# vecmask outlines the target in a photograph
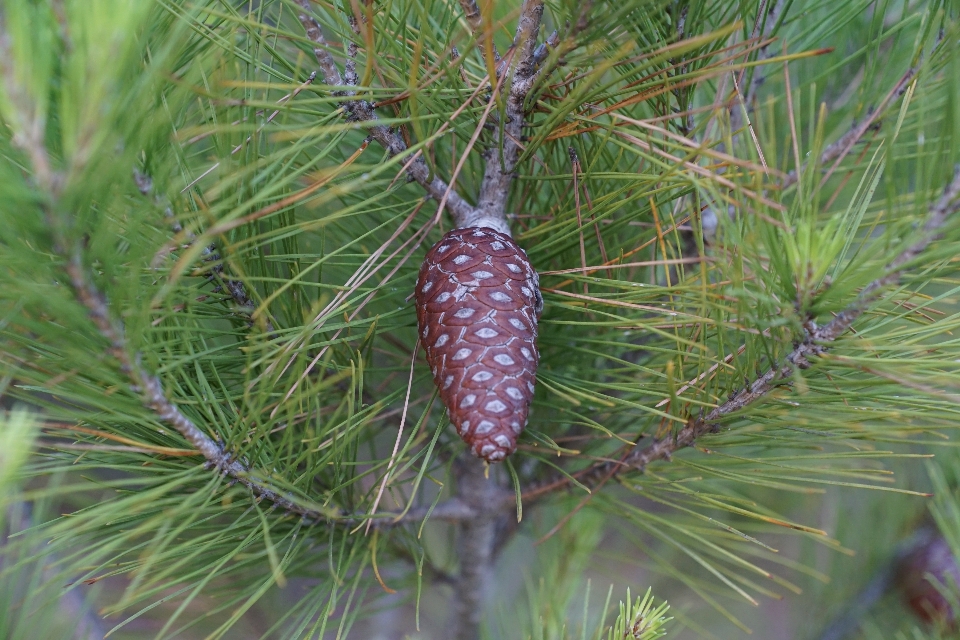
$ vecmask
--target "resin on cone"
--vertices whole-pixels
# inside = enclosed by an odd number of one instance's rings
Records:
[[[428,251],[420,270],[415,292],[420,337],[436,384],[454,426],[475,455],[491,462],[500,461],[515,450],[517,439],[526,424],[533,393],[539,355],[536,347],[537,323],[542,307],[538,278],[525,253],[509,236],[485,227],[472,227],[452,230]]]

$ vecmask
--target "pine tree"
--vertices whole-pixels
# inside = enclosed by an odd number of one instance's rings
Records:
[[[342,1],[312,0],[4,0],[0,15],[0,394],[10,411],[0,414],[0,635],[4,638],[371,638],[732,638],[781,624],[813,639],[868,581],[868,567],[886,563],[934,487],[936,524],[960,552],[960,502],[952,455],[960,370],[957,245],[960,235],[960,7],[952,0],[818,2],[690,0]],[[539,365],[530,416],[514,453],[501,462],[480,461],[457,435],[421,347],[413,289],[426,252],[451,228],[491,229],[512,236],[540,275]],[[859,613],[851,634],[920,638],[952,633],[874,609]],[[777,623],[762,618],[779,597],[823,605],[820,614]],[[855,572],[842,562],[851,544],[867,554]],[[830,528],[816,518],[829,508],[838,514]]]

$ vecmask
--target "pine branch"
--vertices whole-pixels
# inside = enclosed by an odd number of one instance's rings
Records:
[[[314,43],[314,53],[323,73],[324,78],[327,85],[338,87],[343,85],[343,80],[336,62],[323,35],[321,25],[312,14],[310,0],[296,0],[301,9],[298,13],[298,19],[305,30],[309,40]]]
[[[461,500],[473,510],[474,517],[461,522],[458,533],[459,567],[454,589],[453,623],[455,631],[450,637],[460,640],[474,640],[480,637],[480,624],[482,619],[484,595],[491,578],[493,563],[497,509],[491,507],[495,506],[502,491],[496,481],[487,477],[488,467],[484,462],[467,453],[457,461],[457,489]]]
[[[490,52],[495,63],[499,63],[501,59],[500,54],[492,40],[492,34],[488,35],[483,26],[482,15],[480,10],[475,0],[459,0],[465,19],[470,27],[478,48],[482,57],[487,60],[487,43],[489,39]]]
[[[431,177],[431,171],[418,150],[405,164],[405,169],[408,175],[424,188],[429,195],[439,202],[445,198],[447,206],[456,220],[465,220],[471,215],[473,208],[457,191],[437,176]],[[392,157],[405,155],[408,150],[402,136],[387,126],[378,123],[379,119],[372,103],[364,100],[344,100],[340,106],[346,112],[348,121],[361,123],[369,135],[381,145]],[[323,73],[326,84],[333,87],[344,87],[344,81],[323,34],[321,26],[311,13],[310,0],[297,0],[297,4],[301,7],[298,17],[306,32],[308,38],[315,44],[314,53]],[[351,95],[340,88],[333,95],[347,97]]]
[[[168,400],[160,381],[143,367],[139,353],[131,355],[122,326],[111,317],[105,298],[87,276],[80,251],[76,250],[68,256],[66,268],[74,291],[100,332],[110,342],[110,352],[120,363],[120,367],[140,394],[144,405],[183,436],[204,458],[209,466],[241,483],[260,499],[264,499],[287,511],[311,520],[331,520],[331,514],[306,507],[257,481],[242,462],[234,459]],[[508,159],[501,168],[499,162],[489,162],[487,176],[496,176],[489,211],[480,214],[439,178],[429,179],[429,169],[419,152],[406,166],[407,173],[437,200],[445,199],[459,227],[481,224],[502,228],[508,233],[504,209],[519,151],[518,143],[524,122],[523,103],[535,77],[537,55],[543,51],[535,45],[543,10],[542,0],[526,2],[521,14],[514,46],[519,52],[509,92],[506,152]],[[342,76],[324,37],[319,23],[310,13],[310,0],[297,0],[301,8],[298,17],[314,47],[314,52],[327,84],[336,87],[355,86],[357,81],[355,70],[356,45],[347,44],[348,59]],[[400,514],[384,513],[374,521],[376,526],[387,526],[420,520],[426,516],[457,522],[484,522],[482,527],[492,529],[492,517],[484,507],[489,502],[454,498],[431,509],[419,509]],[[363,123],[369,134],[393,156],[405,154],[407,146],[399,134],[380,124],[372,104],[363,100],[344,100],[341,105],[351,121]],[[203,249],[205,260],[218,262],[210,269],[227,287],[234,301],[244,308],[250,306],[250,299],[242,282],[226,277],[214,244]],[[152,183],[147,175],[136,173],[135,180],[144,196],[152,191]],[[464,477],[464,497],[477,496],[485,492],[470,484],[473,473]],[[334,521],[353,525],[360,519],[344,513]],[[21,145],[29,151],[42,147],[33,140]],[[465,539],[477,540],[476,530],[464,534]],[[349,97],[355,92],[336,90],[335,95]],[[40,167],[50,166],[44,151]],[[53,182],[42,177],[55,172],[44,172],[39,176],[43,182]],[[484,487],[496,487],[484,478]]]
[[[511,65],[506,79],[511,82],[507,91],[505,111],[500,121],[502,148],[493,147],[483,154],[486,164],[477,206],[467,218],[457,218],[457,226],[487,226],[510,235],[506,214],[506,204],[514,176],[525,119],[524,103],[536,77],[537,39],[543,12],[543,0],[524,0],[511,53],[500,63]],[[499,497],[505,492],[499,484],[487,476],[488,467],[467,453],[460,460],[457,488],[459,497],[476,512],[476,517],[462,522],[458,533],[460,568],[456,580],[455,616],[456,632],[453,636],[459,640],[474,640],[480,637],[483,597],[493,564]],[[474,28],[482,31],[483,25],[478,23]],[[496,86],[504,86],[500,77]]]
[[[836,316],[830,323],[813,331],[813,339],[822,342],[831,342],[847,331],[854,321],[861,316],[866,309],[881,297],[883,289],[898,283],[902,275],[902,267],[916,258],[935,240],[940,237],[939,231],[943,228],[949,218],[960,209],[960,164],[955,169],[953,180],[947,186],[943,194],[931,208],[919,239],[888,264],[884,270],[888,274],[871,282],[861,293],[855,302]]]
[[[753,30],[750,37],[749,42],[763,42],[757,51],[756,62],[762,62],[772,56],[768,46],[774,41],[771,37],[781,14],[785,0],[777,0],[767,9],[768,0],[761,0]],[[744,110],[749,110],[757,91],[764,81],[763,66],[756,66],[750,82],[742,96],[743,105],[738,105],[735,99],[730,113],[731,129],[735,131],[743,126]],[[743,68],[738,75],[738,83],[742,85],[747,69]]]
[[[514,176],[514,172],[520,152],[520,143],[525,120],[524,103],[536,77],[536,43],[543,12],[543,0],[525,0],[521,13],[513,45],[515,63],[511,61],[512,76],[506,98],[505,111],[500,125],[502,132],[502,148],[493,147],[484,153],[486,165],[477,209],[461,226],[489,226],[509,235],[509,228],[506,222],[506,204]]]
[[[357,57],[359,50],[358,45],[352,40],[347,42],[346,49],[347,57],[344,66],[344,80],[347,86],[354,87],[358,86],[360,78],[356,72]],[[360,35],[360,28],[359,24],[354,16],[350,15],[347,19],[349,24],[356,35]],[[350,90],[347,95],[355,95],[355,91]]]
[[[257,498],[266,500],[288,512],[313,521],[330,521],[348,526],[363,522],[359,517],[344,513],[331,517],[331,513],[302,506],[293,499],[265,486],[251,476],[250,470],[240,461],[232,459],[218,443],[204,433],[167,398],[158,378],[152,375],[142,366],[139,354],[131,358],[122,326],[113,321],[104,297],[89,280],[81,262],[79,253],[75,253],[66,268],[73,288],[82,304],[87,308],[91,318],[100,332],[109,342],[111,355],[119,361],[121,370],[129,377],[135,390],[140,391],[144,405],[183,436],[205,459],[208,466],[226,474],[249,489]],[[475,506],[457,499],[451,499],[432,508],[422,508],[399,514],[385,513],[373,521],[374,526],[382,527],[420,521],[428,517],[455,522],[474,519],[478,516]]]
[[[482,16],[479,8],[475,0],[458,0],[463,12],[464,17],[471,28],[471,30],[478,41],[480,36],[483,32]]]
[[[811,319],[807,324],[805,336],[785,358],[783,364],[772,367],[735,396],[706,414],[690,421],[675,435],[657,439],[643,449],[630,444],[613,457],[619,461],[596,464],[572,475],[577,481],[589,487],[596,486],[626,470],[644,471],[648,465],[661,460],[670,460],[675,452],[693,445],[702,436],[720,431],[719,420],[752,404],[779,386],[789,382],[797,369],[804,369],[810,367],[810,359],[824,354],[831,343],[843,335],[868,308],[880,299],[884,290],[898,283],[903,273],[902,268],[917,257],[937,238],[950,217],[960,211],[960,164],[940,199],[930,208],[919,239],[903,251],[886,266],[884,275],[866,286],[855,301],[826,324],[818,327]],[[559,476],[522,491],[522,498],[531,501],[570,485],[573,479],[569,476]],[[513,508],[516,501],[504,495],[502,505],[504,509]]]
[[[227,275],[222,258],[215,243],[202,247],[202,261],[211,265],[204,272],[207,278],[218,283],[218,287],[225,288],[234,302],[244,313],[248,325],[253,323],[250,313],[254,306],[244,283]],[[134,168],[133,177],[138,189],[143,196],[148,197],[153,193],[153,182],[150,176]],[[184,233],[188,243],[193,243],[197,237],[187,229],[186,232],[175,218],[171,205],[167,202],[164,207],[164,215],[170,222],[171,229],[176,233]],[[272,326],[268,325],[268,331],[272,332]],[[158,202],[161,197],[155,196]]]
[[[70,255],[65,267],[78,300],[86,307],[92,321],[109,344],[109,352],[120,364],[120,369],[129,379],[135,391],[140,393],[143,404],[184,437],[205,459],[209,466],[233,478],[248,488],[258,497],[267,500],[288,511],[313,519],[326,519],[329,515],[307,508],[261,484],[249,476],[249,470],[240,462],[231,458],[220,445],[198,427],[171,402],[167,398],[159,379],[148,372],[142,364],[139,353],[131,356],[123,327],[112,318],[105,298],[87,276],[79,250]]]
[[[69,255],[65,267],[72,287],[79,301],[86,307],[93,322],[103,337],[108,341],[110,354],[120,363],[120,369],[130,380],[134,390],[140,393],[143,404],[184,437],[206,460],[206,465],[232,478],[246,487],[260,500],[266,500],[288,512],[302,516],[306,520],[332,522],[339,525],[354,526],[365,521],[362,517],[346,513],[335,514],[302,506],[293,499],[261,484],[240,461],[232,459],[219,444],[207,435],[167,399],[160,380],[143,367],[139,353],[131,357],[122,325],[112,319],[105,297],[90,280],[82,262],[82,256],[78,248]],[[380,528],[421,521],[429,517],[452,522],[458,522],[476,519],[478,514],[476,507],[454,498],[433,507],[423,507],[400,513],[381,513],[379,518],[373,520],[373,525]],[[49,188],[62,183],[60,175],[52,172],[36,176],[40,186]],[[24,140],[22,144],[35,146],[29,154],[32,158],[43,157],[45,166],[50,166],[46,151],[34,140]],[[149,193],[152,185],[148,176],[135,172],[135,180],[141,192]],[[63,248],[65,240],[59,236],[57,249],[63,254],[68,254]]]
[[[79,252],[75,252],[66,267],[74,291],[100,332],[109,342],[111,355],[119,361],[121,370],[128,376],[135,390],[140,392],[144,405],[183,436],[205,459],[208,466],[232,478],[250,490],[257,498],[266,500],[286,511],[313,521],[329,521],[349,527],[365,521],[358,516],[346,513],[334,514],[300,505],[294,499],[264,485],[251,476],[251,470],[238,460],[234,460],[219,444],[207,435],[167,399],[159,379],[144,368],[138,353],[131,358],[122,326],[113,320],[104,297],[87,277]],[[478,511],[475,506],[455,498],[431,508],[423,507],[403,513],[382,513],[380,518],[373,520],[373,526],[386,527],[413,522],[419,522],[428,517],[454,522],[477,519]]]
[[[324,521],[351,526],[363,521],[362,517],[344,513],[338,514],[303,506],[294,499],[267,486],[251,475],[251,470],[241,461],[233,459],[216,441],[206,434],[184,414],[167,397],[159,379],[144,367],[139,353],[130,354],[123,326],[112,317],[105,297],[88,276],[79,247],[71,251],[65,248],[68,244],[60,224],[52,217],[50,206],[44,206],[53,232],[55,249],[65,260],[65,268],[76,297],[87,310],[92,321],[109,345],[108,352],[120,363],[120,370],[128,377],[134,391],[140,394],[142,404],[183,436],[204,458],[207,465],[246,487],[260,500],[266,500],[290,513],[297,514],[310,521]],[[476,517],[475,513],[458,500],[451,500],[432,509],[420,509],[398,514],[384,513],[374,524],[381,527],[416,521],[431,516],[455,522]],[[55,199],[64,178],[52,168],[47,151],[39,137],[25,137],[15,142],[34,160],[41,161],[41,168],[50,169],[33,174],[38,187]],[[148,178],[141,176],[137,178],[138,189],[148,187]]]
[[[869,132],[878,130],[880,126],[880,118],[889,106],[905,93],[909,85],[919,70],[919,61],[905,72],[894,86],[884,97],[876,107],[869,110],[866,118],[861,122],[855,122],[847,132],[837,140],[826,147],[821,154],[818,162],[821,167],[834,162],[821,181],[826,181],[836,170],[839,165],[861,138]],[[795,169],[789,172],[781,182],[781,189],[794,185],[809,165],[805,162],[799,174]]]
[[[79,301],[86,307],[91,318],[101,334],[108,341],[110,354],[119,361],[121,370],[130,379],[136,390],[140,392],[143,403],[182,435],[214,467],[244,483],[257,494],[289,510],[307,515],[302,508],[287,499],[264,487],[260,487],[246,476],[246,469],[236,461],[231,460],[221,447],[195,425],[173,404],[166,399],[160,381],[141,365],[139,354],[133,357],[129,353],[123,327],[112,319],[104,297],[87,277],[79,247],[71,251],[66,249],[68,242],[47,206],[47,213],[54,236],[56,249],[65,260],[65,267],[73,289]],[[32,162],[36,185],[52,199],[57,199],[63,184],[63,176],[52,168],[48,152],[43,142],[43,133],[38,126],[28,126],[23,129],[31,134],[14,138],[13,142],[27,154]],[[19,84],[10,70],[5,68],[6,90],[13,95],[18,95]],[[148,187],[147,178],[135,178],[141,191]],[[7,47],[5,40],[0,42],[0,47],[5,51]],[[0,30],[0,37],[7,38]],[[32,113],[29,109],[21,113]]]
[[[499,60],[498,76],[506,72],[511,74],[502,129],[503,146],[485,151],[486,166],[477,207],[472,207],[453,187],[437,177],[430,178],[430,170],[419,151],[404,165],[409,176],[423,187],[431,197],[448,207],[457,227],[487,226],[510,235],[505,209],[521,148],[520,142],[525,121],[524,103],[537,77],[537,65],[546,57],[547,47],[556,45],[556,36],[552,35],[546,44],[537,47],[537,40],[543,12],[543,0],[525,0],[520,15],[511,55]],[[364,100],[344,100],[341,105],[350,121],[362,123],[370,136],[384,147],[392,157],[405,155],[408,149],[402,137],[388,127],[380,124],[373,104]],[[356,75],[349,73],[346,86],[323,33],[321,26],[311,13],[310,0],[296,0],[301,9],[298,17],[308,37],[315,45],[314,52],[328,85],[335,87],[349,86]],[[484,33],[481,12],[474,1],[462,0],[461,7],[475,35]],[[348,47],[347,72],[351,70],[355,50]],[[352,92],[336,89],[334,95],[352,98]],[[586,19],[582,14],[578,26]]]

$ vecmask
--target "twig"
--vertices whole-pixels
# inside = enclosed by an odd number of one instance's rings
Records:
[[[869,111],[866,118],[861,122],[854,123],[850,130],[839,139],[825,148],[818,160],[821,167],[833,161],[833,164],[824,176],[823,181],[830,177],[836,170],[839,165],[857,142],[870,131],[876,131],[880,125],[879,118],[894,101],[905,93],[910,83],[919,70],[919,63],[909,68],[876,107]],[[785,188],[796,183],[803,171],[808,166],[805,162],[799,175],[796,169],[788,173],[781,183],[781,187]]]
[[[206,272],[207,279],[218,281],[218,288],[225,288],[236,305],[243,311],[249,325],[253,325],[253,320],[249,315],[254,306],[245,285],[242,281],[232,278],[226,274],[223,260],[215,243],[202,247],[202,260],[206,263],[211,263]],[[188,230],[184,230],[175,217],[171,205],[167,202],[164,207],[165,216],[170,221],[171,227],[176,234],[183,233],[188,243],[193,243],[197,236]],[[153,182],[151,177],[135,168],[133,172],[133,177],[138,189],[143,196],[148,197],[153,193]],[[154,258],[155,264],[161,256],[166,255],[166,252],[161,252]],[[273,327],[267,322],[267,331],[272,333]],[[160,204],[160,195],[154,195],[155,200]]]
[[[364,100],[345,100],[339,106],[346,112],[348,121],[361,123],[369,135],[385,149],[391,157],[404,155],[409,150],[401,135],[383,124],[378,124],[379,119],[371,103]],[[447,194],[446,206],[457,220],[468,218],[473,210],[472,206],[458,193],[437,176],[431,177],[431,172],[421,153],[417,151],[412,162],[406,162],[406,173],[422,186],[430,196],[439,202]],[[298,12],[298,17],[306,32],[307,37],[314,43],[314,53],[323,73],[326,84],[333,87],[344,87],[344,81],[323,34],[320,25],[312,15],[310,0],[296,0],[302,10]],[[347,93],[342,88],[334,91],[334,95],[348,97]]]
[[[506,96],[505,110],[500,124],[502,131],[502,147],[494,147],[483,153],[486,165],[477,208],[458,226],[489,226],[509,234],[509,228],[506,221],[506,204],[520,151],[518,141],[522,140],[522,132],[525,121],[524,103],[536,77],[536,69],[534,56],[543,10],[543,0],[524,0],[514,42],[516,63],[512,65],[512,80]]]
[[[349,40],[346,45],[347,58],[344,67],[344,80],[347,86],[354,87],[359,84],[359,77],[356,72],[356,64],[358,52],[358,46],[353,40]],[[354,16],[350,15],[347,21],[356,35],[360,35],[360,28],[359,24]],[[355,92],[351,91],[347,95],[354,95]]]
[[[478,6],[475,0],[459,0],[464,16],[471,29],[474,39],[482,57],[486,61],[491,53],[494,63],[499,63],[501,56],[495,45],[492,41],[492,33],[488,33],[484,28],[481,11]]]
[[[350,526],[363,521],[361,516],[322,510],[302,505],[295,499],[265,485],[251,474],[251,470],[241,461],[233,459],[217,442],[207,435],[172,403],[166,396],[159,379],[148,372],[142,364],[139,354],[130,354],[122,326],[113,320],[104,297],[88,278],[82,264],[79,252],[74,252],[66,267],[74,291],[100,332],[108,341],[110,354],[119,361],[121,369],[130,380],[135,391],[140,393],[143,404],[184,437],[205,459],[209,466],[232,478],[247,488],[259,499],[266,500],[290,513],[299,515],[310,521],[323,521]],[[411,510],[405,514],[385,513],[374,521],[374,526],[381,527],[420,521],[429,516],[440,520],[458,521],[475,518],[477,513],[473,506],[452,498],[433,509],[423,508]]]
[[[785,0],[777,0],[767,9],[768,0],[762,0],[750,40],[755,40],[763,43],[757,51],[756,62],[762,62],[771,57],[769,46],[774,40],[771,36],[781,14]],[[746,109],[749,109],[758,90],[765,80],[762,66],[755,66],[750,82],[742,97]],[[734,108],[731,114],[731,129],[735,130],[740,128],[739,117],[743,115],[739,109]],[[742,83],[746,71],[745,67],[739,74],[738,83]],[[766,17],[762,16],[766,10]]]
[[[524,0],[513,43],[513,47],[519,49],[511,92],[512,96],[525,98],[532,84],[535,73],[535,61],[534,56],[537,45],[537,40],[544,10],[543,0]]]
[[[296,0],[301,9],[298,13],[298,19],[305,30],[309,40],[314,43],[314,53],[323,73],[326,84],[335,87],[343,86],[343,81],[340,72],[322,32],[321,26],[312,14],[312,10],[310,0]]]
[[[693,419],[675,435],[658,439],[642,449],[631,444],[612,457],[619,462],[605,462],[590,467],[574,475],[575,479],[589,487],[602,479],[626,470],[644,471],[653,461],[670,460],[675,452],[694,444],[701,436],[719,431],[719,420],[748,406],[791,379],[797,369],[804,369],[810,367],[810,359],[826,353],[829,344],[844,334],[859,317],[874,303],[880,299],[883,290],[899,282],[903,267],[922,253],[939,235],[940,230],[951,216],[960,211],[960,164],[940,199],[930,208],[919,239],[903,251],[886,266],[884,276],[873,281],[863,289],[857,299],[825,325],[817,326],[812,320],[807,323],[806,335],[784,359],[783,364],[774,366],[755,380],[744,390],[703,416]],[[568,486],[572,481],[569,476],[558,476],[524,491],[522,497],[528,501],[537,499],[555,490]],[[513,500],[506,496],[502,505],[504,509],[513,508]]]
[[[505,76],[497,76],[497,80],[493,87],[491,95],[468,142],[466,147],[454,169],[451,178],[451,185],[455,182],[469,157],[470,153],[483,131],[492,110],[502,89]],[[456,227],[481,226],[488,226],[494,228],[510,236],[510,230],[505,218],[493,220],[482,224],[472,224],[454,216]],[[448,199],[446,192],[441,200],[434,218],[435,223],[439,221]],[[511,50],[503,62],[508,64],[512,58],[515,50]],[[485,85],[481,84],[478,88],[478,91]]]
[[[481,12],[475,0],[458,0],[462,9],[464,17],[471,29],[478,42],[483,31],[483,25]]]

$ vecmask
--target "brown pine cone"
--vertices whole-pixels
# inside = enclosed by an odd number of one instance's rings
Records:
[[[539,355],[536,348],[537,323],[542,307],[538,276],[523,250],[508,236],[488,228],[473,227],[452,230],[428,251],[420,270],[415,292],[420,335],[441,398],[457,431],[475,455],[491,462],[500,461],[515,450],[517,438],[526,424],[533,393]]]

